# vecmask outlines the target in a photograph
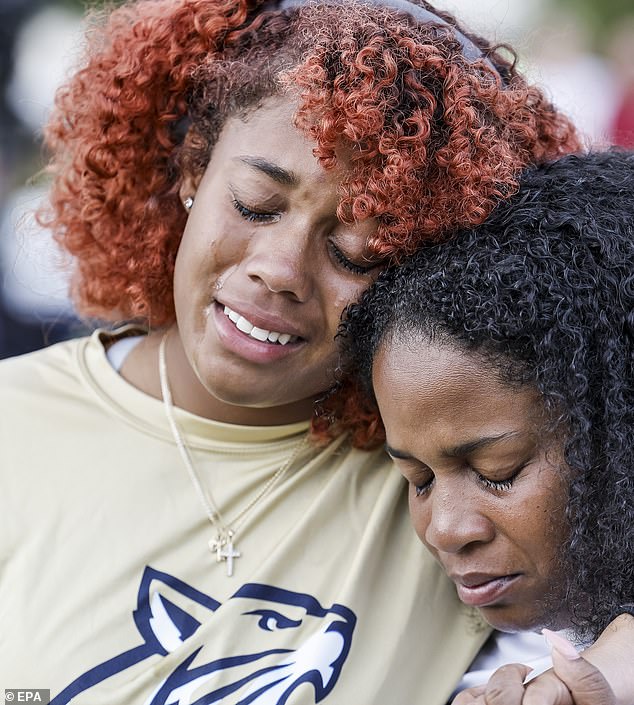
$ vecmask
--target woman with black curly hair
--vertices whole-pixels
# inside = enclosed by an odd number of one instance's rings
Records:
[[[578,149],[575,130],[535,87],[528,86],[508,59],[422,2],[255,2],[251,0],[141,0],[125,2],[89,28],[85,61],[60,92],[46,135],[52,158],[51,209],[42,217],[73,261],[75,300],[81,312],[114,322],[135,322],[0,365],[0,568],[0,684],[37,684],[51,689],[54,703],[130,705],[196,702],[249,703],[445,703],[489,632],[464,612],[448,580],[409,530],[403,488],[382,451],[362,451],[368,440],[345,435],[346,423],[361,412],[343,404],[324,421],[315,422],[314,405],[331,384],[338,357],[334,339],[342,310],[373,282],[386,258],[413,251],[421,242],[482,221],[498,201],[513,192],[525,165]]]
[[[418,535],[452,579],[462,602],[477,608],[491,625],[505,631],[572,628],[580,639],[595,639],[618,614],[622,624],[634,618],[634,199],[634,154],[615,151],[568,157],[525,174],[518,194],[497,208],[482,226],[464,231],[447,243],[426,246],[400,267],[385,271],[357,305],[350,307],[342,338],[349,366],[381,411],[387,450],[409,485],[410,512]],[[500,675],[486,698],[484,688],[458,698],[460,703],[528,702],[536,693],[537,681],[520,696],[525,669],[514,670],[516,690],[500,701]],[[617,655],[613,662],[598,660],[605,672],[632,679],[632,659]],[[590,699],[590,703],[634,702],[634,681],[627,692]],[[576,654],[554,637],[561,670]]]

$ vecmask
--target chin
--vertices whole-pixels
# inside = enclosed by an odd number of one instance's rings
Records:
[[[502,632],[512,633],[526,631],[540,632],[544,628],[556,631],[564,629],[570,626],[570,622],[566,617],[564,612],[556,608],[546,610],[543,604],[532,608],[525,606],[504,606],[484,608],[479,610],[480,614],[487,623],[495,629]]]
[[[571,627],[570,617],[565,598],[565,579],[552,578],[551,580],[535,581],[526,589],[517,591],[517,593],[488,606],[484,605],[478,608],[481,616],[488,624],[499,631],[511,633],[523,631],[540,632],[544,627],[556,631]]]
[[[543,615],[540,617],[519,617],[507,616],[509,617],[494,616],[490,614],[485,614],[483,610],[480,610],[480,614],[485,621],[492,627],[500,632],[505,632],[508,634],[514,634],[518,632],[536,632],[540,633],[543,629],[549,629],[556,632],[565,629],[569,629],[571,625],[569,620],[562,618],[553,619],[553,614]]]

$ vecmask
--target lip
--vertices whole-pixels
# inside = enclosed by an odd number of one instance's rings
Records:
[[[470,573],[463,575],[456,575],[450,576],[456,585],[459,598],[464,604],[477,607],[491,606],[503,599],[514,587],[522,574],[495,575],[478,573]]]
[[[216,299],[212,305],[224,314],[224,306],[228,307],[245,318],[255,326],[267,330],[273,330],[292,335],[305,339],[307,335],[298,326],[279,316],[275,316],[253,307],[246,307]]]
[[[259,314],[255,312],[244,313],[239,307],[235,307],[228,303],[226,305],[242,315],[255,325],[264,329],[285,332],[299,336],[299,340],[283,345],[279,345],[257,340],[239,330],[231,320],[224,313],[224,303],[216,301],[211,305],[209,316],[213,319],[218,336],[224,347],[245,360],[258,364],[265,364],[274,362],[294,354],[305,345],[306,341],[299,332],[295,332],[297,328],[272,317]]]

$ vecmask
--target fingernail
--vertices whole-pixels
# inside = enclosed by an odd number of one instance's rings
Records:
[[[555,650],[564,657],[569,660],[575,660],[580,658],[580,655],[572,644],[566,639],[559,634],[548,629],[542,629],[542,633],[553,650]]]

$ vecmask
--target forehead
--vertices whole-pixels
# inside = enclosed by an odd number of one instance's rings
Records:
[[[259,157],[296,177],[297,182],[309,180],[315,184],[324,186],[341,178],[342,174],[341,167],[325,170],[313,153],[316,143],[294,126],[294,116],[299,104],[288,96],[276,96],[267,99],[243,116],[235,116],[228,118],[213,149],[211,157],[212,161],[223,160],[231,161],[236,167],[248,169],[253,163],[253,157]],[[287,183],[292,186],[297,184]]]
[[[469,390],[498,388],[502,386],[493,371],[475,356],[469,355],[448,344],[430,341],[423,333],[401,333],[397,332],[386,337],[379,346],[373,362],[373,381],[379,392],[383,391],[386,382],[395,385],[395,393],[406,395],[424,392],[425,397],[439,393],[446,399],[456,393],[462,396]]]
[[[518,388],[504,383],[492,368],[477,357],[458,350],[450,345],[434,343],[415,336],[387,338],[378,349],[373,366],[373,382],[375,393],[391,445],[398,439],[416,438],[424,430],[427,434],[435,429],[442,430],[443,435],[462,436],[479,433],[492,433],[509,428],[532,427],[540,416],[541,406],[538,392],[531,387]]]

